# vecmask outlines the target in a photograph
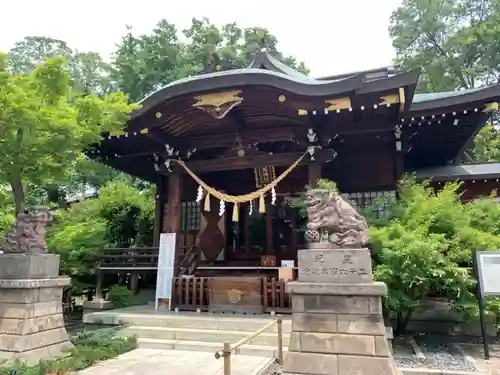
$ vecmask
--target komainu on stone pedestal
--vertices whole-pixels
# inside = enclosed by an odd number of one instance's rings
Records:
[[[292,296],[292,329],[288,353],[285,359],[283,371],[285,375],[395,375],[399,373],[394,362],[388,342],[383,318],[381,298],[387,293],[386,284],[372,281],[371,259],[369,250],[363,247],[367,241],[366,220],[335,193],[324,190],[309,190],[307,196],[309,219],[309,229],[320,233],[324,230],[328,230],[328,243],[311,242],[309,249],[300,250],[298,256],[299,275],[298,280],[287,284],[287,290]]]
[[[0,255],[0,360],[22,360],[30,364],[36,363],[41,359],[48,359],[63,355],[64,351],[72,347],[65,328],[62,310],[62,296],[64,288],[70,285],[70,279],[66,277],[59,277],[59,255],[48,254],[45,242],[45,227],[51,220],[52,216],[49,210],[44,208],[37,208],[19,215],[13,228],[7,235],[2,248],[4,253]]]
[[[46,253],[47,249],[45,239],[46,226],[52,221],[53,215],[49,208],[40,206],[36,206],[17,215],[14,225],[6,234],[2,248],[4,253],[22,253],[26,254],[37,253]]]
[[[319,242],[323,231],[327,231],[329,235],[328,241],[332,247],[345,248],[361,248],[366,245],[368,239],[366,219],[362,216],[336,192],[322,189],[309,189],[306,193],[306,201],[308,216],[307,232],[306,236],[310,242]]]

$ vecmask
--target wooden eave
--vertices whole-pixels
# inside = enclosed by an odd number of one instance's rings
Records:
[[[435,182],[442,182],[459,180],[463,181],[478,180],[498,180],[500,177],[500,163],[493,162],[491,163],[463,164],[464,165],[449,165],[430,168],[424,168],[408,173],[414,176],[418,180],[429,180]]]
[[[490,114],[481,112],[466,112],[462,111],[454,116],[448,113],[445,117],[439,116],[422,119],[418,117],[418,122],[408,123],[403,125],[402,129],[405,154],[405,168],[411,170],[420,168],[444,165],[451,163],[462,153],[465,146],[469,140],[473,138],[477,132],[484,124],[490,116]]]
[[[410,117],[421,116],[429,113],[432,114],[445,113],[453,110],[454,109],[471,109],[483,107],[485,103],[500,101],[500,84],[469,91],[454,93],[452,95],[440,97],[435,99],[416,102],[412,104],[409,110],[405,115],[405,117]]]

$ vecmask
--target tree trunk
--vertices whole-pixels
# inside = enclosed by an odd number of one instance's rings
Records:
[[[10,183],[15,203],[16,209],[16,216],[20,213],[24,212],[25,206],[25,200],[24,187],[23,187],[21,179],[19,175],[15,175],[17,176],[12,176]]]
[[[414,310],[415,309],[411,308],[406,312],[406,314],[399,312],[397,313],[396,330],[396,334],[397,336],[401,336],[406,334],[407,327],[410,320],[412,316]]]

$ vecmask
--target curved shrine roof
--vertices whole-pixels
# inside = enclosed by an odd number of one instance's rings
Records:
[[[466,90],[447,92],[413,94],[421,71],[417,70],[397,75],[392,67],[387,67],[320,78],[313,78],[288,66],[272,56],[267,51],[259,51],[250,65],[244,68],[217,71],[188,77],[169,83],[149,95],[138,103],[143,107],[133,112],[132,119],[136,118],[153,107],[180,96],[189,95],[195,95],[202,92],[214,91],[249,86],[265,86],[286,92],[309,97],[333,97],[343,94],[362,94],[380,92],[405,87],[406,100],[405,111],[411,113],[464,104],[469,102],[478,101],[500,96],[500,85]]]

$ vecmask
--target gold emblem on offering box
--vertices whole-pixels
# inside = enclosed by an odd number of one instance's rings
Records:
[[[242,294],[243,294],[240,290],[234,289],[230,289],[232,290],[228,291],[228,298],[229,300],[232,304],[236,304],[240,302],[242,298]]]

